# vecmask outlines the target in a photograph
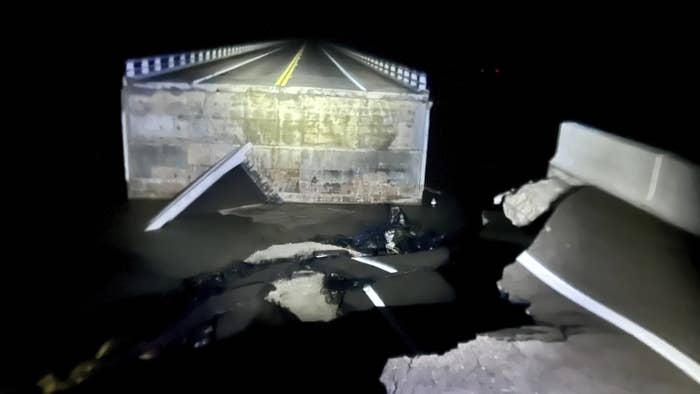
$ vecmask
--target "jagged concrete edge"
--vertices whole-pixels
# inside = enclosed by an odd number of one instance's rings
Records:
[[[264,194],[267,202],[272,203],[282,203],[283,199],[279,195],[274,189],[268,179],[260,173],[255,166],[250,160],[244,160],[241,164],[242,169],[243,169],[260,191],[260,192]]]

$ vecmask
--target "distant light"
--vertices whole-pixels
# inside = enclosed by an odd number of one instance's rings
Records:
[[[498,74],[500,73],[500,69],[499,68],[495,68],[494,71],[497,75]]]

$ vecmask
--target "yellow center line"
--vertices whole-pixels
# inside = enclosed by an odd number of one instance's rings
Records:
[[[305,43],[296,54],[280,76],[275,83],[275,86],[279,86],[281,87],[285,86],[291,77],[294,70],[297,66],[302,55],[305,45]]]

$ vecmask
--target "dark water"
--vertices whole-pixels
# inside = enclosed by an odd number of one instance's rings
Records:
[[[138,389],[159,392],[178,390],[203,392],[269,390],[384,392],[378,379],[388,357],[444,352],[482,332],[530,323],[521,306],[512,305],[503,299],[495,285],[505,265],[513,261],[521,246],[484,240],[477,237],[481,222],[470,221],[459,204],[448,195],[440,195],[436,209],[428,205],[403,207],[409,220],[450,235],[447,242],[451,252],[450,262],[438,271],[454,288],[457,295],[455,302],[432,305],[419,305],[351,313],[328,323],[302,323],[281,308],[269,306],[253,324],[240,334],[198,349],[181,348],[167,352],[152,360],[117,363],[101,370],[74,389],[79,392],[124,392]],[[99,283],[69,300],[62,318],[37,328],[45,334],[27,348],[39,349],[36,355],[25,360],[14,384],[29,388],[44,374],[50,371],[64,377],[79,362],[93,357],[100,344],[111,338],[140,338],[157,335],[182,312],[182,301],[166,296],[187,277],[220,269],[272,244],[303,241],[319,236],[356,233],[371,226],[386,222],[389,212],[388,206],[275,206],[279,212],[261,219],[220,214],[202,209],[188,212],[156,233],[143,233],[144,224],[165,203],[157,201],[132,201],[121,208],[99,239],[94,255],[95,261],[103,262]],[[285,221],[285,209],[305,218],[292,223]],[[327,214],[329,209],[337,209],[340,215]]]

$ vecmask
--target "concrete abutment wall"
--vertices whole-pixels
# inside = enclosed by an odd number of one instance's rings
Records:
[[[306,88],[277,88],[257,86],[211,86],[195,89],[178,89],[143,84],[139,86],[126,86],[123,91],[123,115],[128,188],[130,198],[169,198],[173,196],[231,150],[249,141],[254,147],[249,159],[285,201],[296,202],[345,203],[419,202],[421,198],[430,106],[428,94],[384,93]]]

